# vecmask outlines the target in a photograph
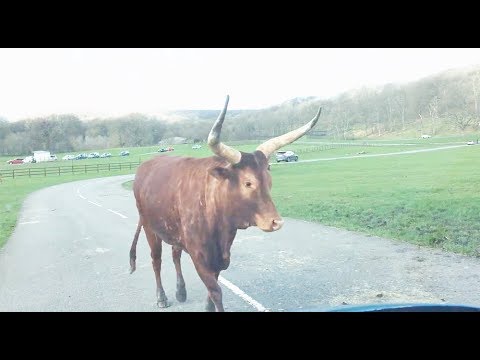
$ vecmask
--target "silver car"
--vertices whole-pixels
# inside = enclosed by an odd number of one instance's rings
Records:
[[[298,161],[298,155],[293,152],[294,151],[290,151],[286,150],[288,151],[277,151],[276,156],[276,161],[278,162],[282,161],[289,162],[294,161]]]

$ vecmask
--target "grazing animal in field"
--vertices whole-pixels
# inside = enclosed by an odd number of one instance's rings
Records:
[[[173,156],[158,156],[141,164],[137,170],[133,186],[133,190],[139,215],[139,220],[130,251],[130,259],[131,273],[135,272],[136,246],[141,229],[143,226],[151,251],[152,262],[157,284],[157,304],[160,308],[169,306],[162,284],[160,273],[161,269],[162,241],[172,246],[172,254],[177,276],[176,298],[180,302],[186,301],[187,294],[181,268],[181,255],[183,250],[189,254],[199,276],[208,290],[206,311],[224,311],[221,288],[218,283],[218,277],[221,271],[228,268],[230,261],[230,249],[238,229],[245,229],[251,226],[256,226],[267,232],[279,230],[284,222],[278,213],[270,195],[272,183],[268,160],[275,151],[301,137],[315,125],[321,113],[321,107],[313,119],[304,126],[280,136],[268,140],[262,144],[252,153],[241,152],[220,142],[220,133],[227,109],[229,97],[227,96],[225,106],[213,126],[208,137],[208,145],[215,155],[207,158],[197,158]]]

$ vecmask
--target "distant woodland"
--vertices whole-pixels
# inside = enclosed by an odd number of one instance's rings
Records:
[[[259,110],[244,110],[228,111],[221,136],[223,141],[262,139],[284,133],[305,123],[313,117],[319,105],[323,107],[321,119],[311,136],[325,136],[339,140],[394,136],[416,137],[422,134],[437,135],[446,135],[471,132],[480,132],[480,66],[470,68],[451,70],[407,84],[387,84],[378,88],[363,88],[350,91],[329,99],[319,99],[314,97],[293,99],[273,107]],[[194,141],[204,141],[220,109],[214,110],[192,110],[172,112],[176,119],[155,117],[137,113],[118,117],[84,120],[73,114],[52,115],[45,117],[28,119],[12,122],[0,117],[0,155],[24,155],[36,150],[48,150],[54,153],[107,148],[155,145],[164,139],[178,136]]]

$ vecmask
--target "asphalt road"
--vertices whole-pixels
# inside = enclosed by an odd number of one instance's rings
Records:
[[[38,191],[30,195],[24,203],[15,231],[0,253],[0,311],[203,311],[207,291],[196,273],[188,254],[183,253],[182,262],[188,295],[187,303],[178,303],[175,298],[175,273],[169,245],[164,245],[162,275],[165,291],[172,304],[167,310],[156,308],[154,273],[152,269],[148,245],[143,230],[137,248],[137,272],[129,275],[129,250],[136,227],[137,213],[132,192],[120,187],[123,182],[133,179],[133,175],[127,175],[61,184]],[[231,267],[222,273],[222,286],[226,311],[290,311],[307,308],[326,309],[337,306],[389,302],[423,302],[480,305],[480,259],[443,252],[292,219],[287,219],[284,226],[279,232],[265,233],[255,228],[239,231],[232,247]]]

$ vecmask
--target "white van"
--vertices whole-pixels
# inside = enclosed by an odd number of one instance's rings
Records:
[[[24,158],[23,161],[25,163],[34,163],[36,162],[33,156],[28,156]]]

